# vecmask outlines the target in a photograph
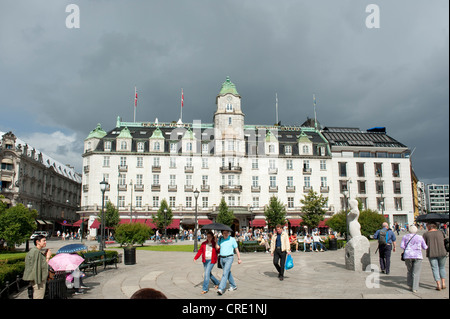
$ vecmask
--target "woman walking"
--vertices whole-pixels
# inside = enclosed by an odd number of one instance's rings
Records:
[[[223,237],[219,239],[218,243],[215,248],[220,249],[220,262],[223,269],[223,275],[220,282],[217,293],[221,296],[224,292],[226,287],[227,281],[230,283],[229,291],[233,291],[237,289],[234,279],[231,273],[231,267],[234,260],[234,252],[236,252],[238,259],[238,264],[241,264],[240,254],[235,238],[231,237],[229,231],[226,230],[222,231]]]
[[[205,274],[204,272],[204,277],[203,288],[201,294],[206,294],[209,289],[209,281],[211,280],[215,286],[216,290],[218,288],[219,282],[212,274],[212,270],[214,266],[217,262],[217,256],[216,243],[214,239],[214,235],[212,232],[208,232],[206,237],[206,241],[202,243],[199,250],[194,258],[194,263],[201,255],[204,268]]]
[[[428,223],[427,228],[428,232],[425,233],[423,237],[428,247],[426,255],[429,259],[434,279],[437,285],[436,290],[446,289],[445,281],[446,275],[445,266],[446,262],[447,254],[444,243],[444,234],[437,229],[437,225],[433,223]]]
[[[404,236],[401,243],[401,246],[404,250],[404,256],[405,262],[407,269],[407,284],[414,293],[417,292],[419,285],[423,257],[422,256],[422,249],[426,250],[428,247],[425,242],[422,236],[417,235],[417,227],[414,225],[408,228],[410,233]]]

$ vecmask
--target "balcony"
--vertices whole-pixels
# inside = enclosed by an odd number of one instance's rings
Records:
[[[277,168],[269,168],[268,171],[269,174],[277,174],[278,170]]]
[[[144,185],[140,184],[135,184],[134,186],[134,190],[137,191],[144,191]]]
[[[194,171],[194,167],[192,166],[185,166],[185,173],[193,173]]]
[[[184,191],[187,192],[193,192],[194,190],[193,185],[184,185]]]
[[[312,169],[310,168],[303,168],[303,175],[311,175],[312,171]]]
[[[287,193],[291,193],[295,192],[295,186],[286,186],[286,191]]]
[[[171,192],[176,192],[177,190],[177,185],[168,185],[168,191]]]
[[[220,191],[224,193],[240,193],[242,190],[242,186],[240,185],[221,185],[220,187]]]
[[[119,191],[127,191],[127,184],[122,184],[124,185],[119,184],[118,187]]]
[[[269,186],[269,192],[278,192],[278,186]]]
[[[320,188],[320,192],[323,193],[328,193],[329,191],[329,187],[327,186],[321,186]]]
[[[304,186],[303,188],[303,192],[306,193],[307,193],[312,190],[312,187],[310,186]]]
[[[242,167],[238,166],[234,166],[228,165],[230,166],[224,166],[220,167],[220,173],[242,173]]]
[[[119,172],[127,172],[128,170],[128,165],[118,165],[118,168]]]
[[[201,192],[209,192],[210,190],[210,185],[201,185]]]
[[[161,166],[152,166],[152,173],[160,173],[161,171]]]
[[[158,193],[161,189],[161,185],[159,184],[152,184],[151,187],[151,191],[158,191]]]
[[[259,186],[252,186],[251,188],[251,192],[260,192],[261,191],[261,187]]]

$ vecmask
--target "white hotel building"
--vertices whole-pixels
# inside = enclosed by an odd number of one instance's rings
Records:
[[[252,220],[256,226],[264,226],[264,206],[268,204],[270,197],[275,195],[286,205],[288,218],[292,227],[298,225],[301,218],[300,201],[310,189],[328,198],[328,217],[344,208],[345,198],[361,198],[368,208],[378,210],[388,217],[390,222],[413,222],[413,202],[411,184],[409,149],[382,132],[363,132],[358,129],[330,128],[317,129],[312,119],[298,126],[245,125],[245,116],[241,107],[241,97],[228,77],[217,96],[213,123],[205,124],[200,122],[186,123],[122,122],[119,116],[115,127],[107,133],[98,125],[85,140],[84,146],[81,208],[80,217],[90,217],[90,226],[101,208],[102,195],[99,184],[103,179],[109,183],[105,198],[118,207],[122,219],[150,220],[159,208],[162,199],[166,199],[174,214],[173,228],[192,228],[195,211],[194,189],[199,189],[198,206],[199,225],[215,219],[222,196],[233,211],[236,218],[233,228],[238,229],[248,227]]]

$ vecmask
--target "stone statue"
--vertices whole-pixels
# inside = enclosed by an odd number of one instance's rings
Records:
[[[351,209],[347,215],[348,220],[349,238],[351,238],[347,243],[345,247],[345,260],[346,268],[350,270],[359,271],[365,271],[370,264],[370,244],[367,238],[361,235],[361,226],[358,221],[360,213],[358,207],[358,202],[354,199],[349,200],[349,205]]]

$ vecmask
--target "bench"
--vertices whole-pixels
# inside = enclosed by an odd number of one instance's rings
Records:
[[[88,252],[83,254],[84,261],[80,266],[80,270],[83,269],[91,269],[95,275],[96,273],[97,275],[97,265],[103,263],[104,267],[105,270],[107,263],[112,262],[114,262],[116,269],[117,267],[117,256],[109,257],[106,256],[106,252],[104,251],[96,251],[94,252]]]
[[[248,252],[265,251],[265,247],[264,245],[260,245],[258,241],[244,241],[240,242],[240,251],[244,252]]]

